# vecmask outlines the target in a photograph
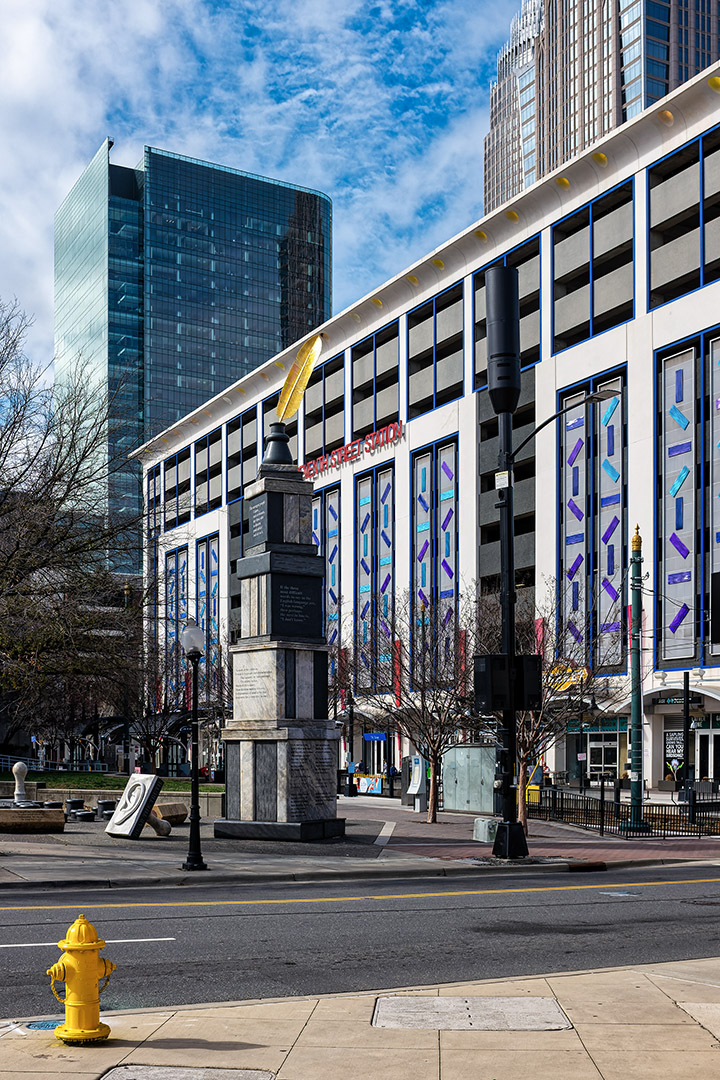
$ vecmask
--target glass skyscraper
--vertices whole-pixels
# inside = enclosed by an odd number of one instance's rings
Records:
[[[704,0],[525,0],[512,22],[509,40],[498,55],[497,78],[491,87],[490,129],[484,144],[484,213],[490,212],[662,97],[707,67],[720,56],[718,37],[718,5]]]
[[[148,147],[136,169],[110,164],[111,140],[107,138],[57,211],[55,223],[55,359],[56,379],[78,359],[91,380],[115,394],[115,409],[121,422],[109,434],[108,454],[114,458],[133,449],[329,318],[331,314],[331,200],[321,193]],[[134,515],[140,507],[139,480],[130,466],[112,475],[108,492],[108,507]]]

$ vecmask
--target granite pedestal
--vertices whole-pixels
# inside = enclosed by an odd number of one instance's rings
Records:
[[[237,562],[241,584],[241,639],[230,649],[233,668],[233,718],[224,726],[227,819],[215,822],[215,836],[252,839],[319,840],[344,835],[344,820],[336,817],[339,730],[328,718],[328,661],[322,621],[324,563],[312,541],[311,517],[312,483],[303,479],[294,463],[270,464],[265,459],[254,484],[247,490],[249,525],[245,557]]]

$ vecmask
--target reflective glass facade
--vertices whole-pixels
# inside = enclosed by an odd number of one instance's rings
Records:
[[[55,357],[57,378],[78,358],[99,383],[116,393],[120,431],[109,436],[108,455],[125,458],[130,451],[328,319],[331,313],[331,201],[323,194],[146,147],[136,170],[110,164],[111,140],[107,139],[57,211],[55,227]],[[111,508],[138,515],[142,499],[135,465],[129,465],[113,475],[107,497]]]
[[[326,196],[146,147],[142,167],[144,190],[145,437],[155,434],[326,320],[331,315],[331,205]]]

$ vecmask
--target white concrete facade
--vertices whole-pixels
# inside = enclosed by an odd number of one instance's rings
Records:
[[[353,348],[377,332],[397,322],[397,414],[391,421],[401,425],[401,438],[321,472],[316,479],[316,492],[339,490],[339,575],[345,611],[356,602],[358,549],[357,479],[377,467],[393,464],[394,492],[392,568],[396,593],[414,587],[416,566],[413,463],[418,450],[454,441],[457,449],[454,501],[458,534],[453,577],[467,584],[497,574],[497,545],[487,507],[492,496],[481,482],[497,461],[488,464],[487,396],[476,357],[478,271],[539,236],[540,362],[527,370],[527,399],[535,408],[529,422],[537,424],[556,412],[565,390],[617,370],[625,381],[626,451],[622,561],[627,568],[630,531],[640,525],[648,592],[644,617],[645,777],[652,785],[665,774],[663,733],[667,716],[673,726],[680,708],[656,704],[658,693],[682,686],[682,670],[690,668],[693,694],[700,694],[698,741],[707,733],[707,747],[697,746],[697,771],[720,780],[720,728],[714,736],[712,714],[720,711],[720,657],[700,668],[697,658],[666,664],[657,656],[656,609],[649,593],[659,590],[658,482],[656,470],[658,408],[655,391],[662,351],[709,330],[720,325],[720,282],[701,269],[709,282],[650,308],[648,168],[712,130],[720,121],[720,64],[706,71],[563,167],[534,185],[513,202],[476,223],[323,325],[321,364],[344,356],[344,446],[353,442]],[[561,349],[553,338],[553,243],[557,224],[627,182],[632,182],[633,313],[619,324]],[[219,428],[222,433],[222,505],[148,539],[149,553],[156,544],[160,568],[168,551],[187,548],[185,609],[196,615],[196,540],[218,536],[217,639],[224,647],[233,629],[231,559],[239,553],[230,536],[234,503],[227,503],[227,423],[257,407],[260,432],[264,401],[279,390],[297,351],[298,345],[278,355],[135,452],[143,467],[145,488],[154,468]],[[416,413],[409,397],[409,323],[415,326],[418,308],[462,283],[462,384],[456,397]],[[557,579],[560,527],[557,503],[559,466],[557,425],[551,425],[536,438],[533,475],[528,480],[527,532],[532,555],[526,561],[529,584]],[[440,394],[438,376],[443,359],[442,312],[433,308],[435,401]],[[565,769],[573,753],[564,749],[550,757],[550,768]],[[304,406],[298,416],[298,462],[304,462]],[[699,627],[707,625],[707,602],[698,583]],[[440,588],[440,548],[430,572],[434,587]],[[707,554],[707,544],[695,553],[700,583]],[[621,774],[626,746],[618,736],[616,770]],[[627,663],[623,662],[608,677],[627,681]],[[190,504],[194,501],[194,465],[191,451]],[[655,231],[651,245],[664,238],[675,234]],[[705,215],[710,228],[710,204],[705,191]],[[160,603],[158,625],[163,633],[164,605]],[[708,642],[697,642],[697,650],[711,651]],[[698,534],[709,525],[698,522]]]

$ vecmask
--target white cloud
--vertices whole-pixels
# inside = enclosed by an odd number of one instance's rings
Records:
[[[250,0],[62,0],[4,0],[0,63],[0,296],[14,295],[37,318],[30,345],[39,358],[48,358],[52,347],[53,213],[106,134],[116,139],[113,161],[135,165],[145,143],[321,189],[334,198],[335,308],[339,309],[463,226],[480,212],[482,183],[482,139],[487,126],[488,80],[517,3],[512,0],[394,0],[369,6],[353,0],[279,0],[262,8]]]

